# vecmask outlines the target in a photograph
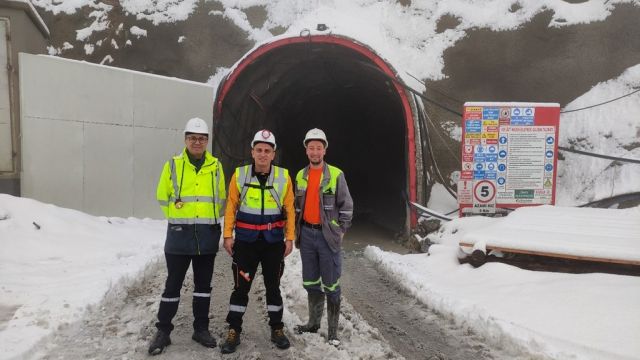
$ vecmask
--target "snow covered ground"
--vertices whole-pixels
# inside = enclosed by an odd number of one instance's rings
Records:
[[[470,327],[487,339],[489,345],[509,354],[511,346],[523,347],[542,358],[561,359],[639,359],[640,347],[637,337],[640,330],[640,277],[605,274],[570,274],[527,271],[503,264],[489,263],[477,269],[458,263],[458,242],[466,233],[505,220],[474,217],[453,220],[429,238],[433,243],[428,254],[400,255],[371,247],[366,248],[365,255],[417,299],[462,326]],[[0,256],[0,336],[1,358],[11,359],[28,354],[37,343],[60,327],[81,319],[88,306],[98,303],[109,290],[127,285],[162,253],[165,225],[164,221],[96,217],[27,199],[0,194],[0,244],[3,250]],[[316,339],[303,339],[304,346],[331,353],[334,358],[349,359],[364,356],[371,359],[386,358],[391,352],[376,330],[361,320],[352,320],[358,314],[352,312],[350,321],[342,321],[343,331],[355,342],[345,349],[326,348]],[[287,271],[282,281],[287,307],[304,307],[306,300],[300,277],[300,260],[297,251],[287,259]],[[284,322],[290,328],[304,320],[287,309]],[[625,210],[640,213],[640,208]]]
[[[29,199],[0,194],[0,308],[0,358],[10,358],[20,355],[34,346],[37,342],[60,326],[80,319],[87,305],[99,302],[110,288],[119,286],[129,278],[135,278],[152,259],[163,253],[165,221],[98,217],[91,216],[78,211],[61,208]]]
[[[510,220],[510,226],[519,223],[521,231],[532,211],[547,219],[547,239],[563,239],[566,234],[589,230],[570,227],[575,217],[575,208],[541,207],[520,209],[505,218],[476,217],[457,219],[447,223],[437,233],[429,235],[428,239],[435,244],[430,247],[429,254],[401,255],[382,251],[375,247],[368,247],[365,254],[420,301],[485,335],[492,346],[501,347],[508,338],[526,347],[532,353],[556,359],[640,359],[640,306],[640,277],[605,274],[574,274],[530,271],[499,263],[488,263],[477,269],[468,264],[460,265],[458,259],[460,255],[459,242],[470,238],[485,241],[491,233],[488,229],[500,230],[502,239],[518,230],[506,230],[505,223]],[[640,207],[624,210],[582,209],[601,230],[615,233],[632,242],[626,245],[629,252],[640,253]],[[594,256],[594,244],[573,242],[573,251]],[[626,225],[618,227],[615,221],[602,221],[601,215],[628,219]],[[602,236],[599,241],[606,244],[607,236]],[[540,240],[536,246],[550,244]],[[511,243],[520,236],[511,236]]]

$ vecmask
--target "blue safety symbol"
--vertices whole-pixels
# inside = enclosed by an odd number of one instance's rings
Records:
[[[505,158],[507,155],[507,154],[506,150],[501,150],[499,153],[499,157],[501,158]]]
[[[520,114],[520,109],[518,108],[514,108],[513,111],[513,115],[519,116]]]
[[[548,171],[552,171],[553,169],[553,165],[551,164],[546,164],[545,166],[545,170]]]
[[[506,165],[504,164],[499,164],[498,166],[498,170],[501,171],[505,171],[506,169]]]
[[[554,137],[550,136],[549,135],[546,139],[546,143],[549,144],[553,144],[554,142]]]
[[[501,177],[497,179],[497,183],[500,185],[504,185],[506,180],[504,179],[506,178]]]
[[[525,111],[525,115],[530,116],[532,115],[533,111],[531,108],[526,108]]]
[[[488,162],[487,167],[490,170],[494,170],[495,166],[495,164],[493,163],[489,163]]]
[[[496,147],[492,145],[493,146],[489,146],[488,150],[490,153],[494,153],[496,151]]]
[[[506,144],[507,142],[507,137],[505,136],[501,136],[499,139],[499,143],[502,144]]]
[[[475,167],[476,167],[477,170],[482,170],[483,168],[483,164],[481,163],[476,163]]]
[[[478,153],[482,153],[484,152],[484,148],[480,145],[479,144],[476,148],[476,150]]]
[[[552,158],[553,156],[553,151],[549,150],[545,152],[545,156],[548,158]]]

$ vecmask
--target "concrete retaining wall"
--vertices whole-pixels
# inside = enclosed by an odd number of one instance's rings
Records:
[[[22,161],[21,186],[22,196],[79,210],[96,215],[162,218],[162,214],[155,199],[155,189],[163,163],[184,147],[183,136],[184,123],[191,117],[201,117],[211,125],[213,96],[213,88],[209,85],[54,57],[20,54],[21,110],[21,139]]]

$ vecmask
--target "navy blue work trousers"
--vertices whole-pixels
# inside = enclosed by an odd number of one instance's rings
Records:
[[[161,300],[158,313],[158,321],[155,325],[158,329],[170,334],[174,327],[171,321],[177,312],[180,299],[180,293],[186,273],[191,263],[193,269],[194,281],[193,304],[192,302],[194,320],[193,327],[195,331],[208,329],[209,321],[209,311],[211,296],[213,271],[216,254],[198,255],[178,255],[165,253],[166,262],[168,274]]]
[[[302,262],[303,280],[303,286],[309,293],[314,292],[318,293],[323,292],[327,295],[327,300],[335,303],[339,302],[341,294],[340,280],[342,265],[342,250],[335,252],[332,251],[324,237],[321,229],[316,229],[302,225],[300,236],[300,250]]]

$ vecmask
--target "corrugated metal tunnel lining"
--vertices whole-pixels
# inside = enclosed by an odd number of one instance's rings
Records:
[[[315,127],[321,128],[328,134],[329,146],[325,160],[344,170],[355,204],[354,222],[369,221],[395,232],[406,230],[408,222],[407,198],[415,198],[415,192],[410,185],[411,172],[416,170],[409,167],[410,147],[408,139],[406,98],[402,99],[397,87],[369,56],[339,43],[316,41],[300,41],[300,37],[266,45],[249,54],[221,84],[216,101],[213,152],[222,156],[228,175],[234,167],[250,161],[250,141],[255,131],[264,128],[274,131],[278,144],[276,164],[290,169],[293,178],[296,172],[308,163],[302,143],[306,130]]]

